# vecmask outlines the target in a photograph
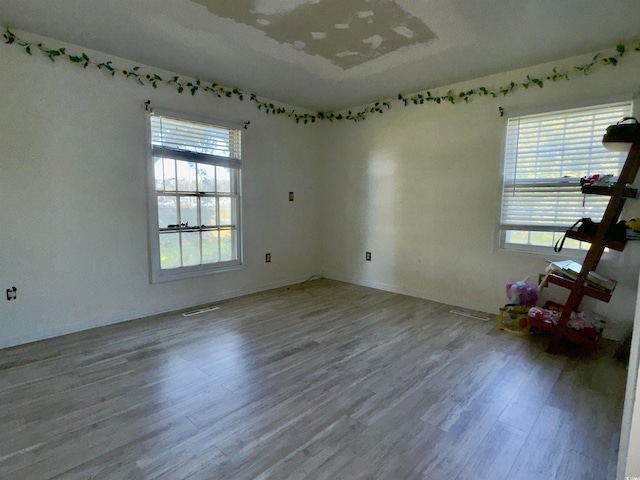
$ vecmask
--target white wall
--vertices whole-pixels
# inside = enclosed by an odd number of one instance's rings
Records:
[[[0,49],[0,247],[0,286],[3,291],[14,285],[18,288],[17,301],[0,300],[0,348],[64,333],[196,305],[305,280],[311,275],[321,273],[319,209],[320,135],[312,128],[302,128],[289,120],[259,113],[253,104],[199,94],[178,94],[168,87],[144,88],[118,74],[114,79],[93,68],[85,70],[62,60],[54,63],[35,51],[33,59],[17,48],[3,45]],[[243,171],[244,269],[190,280],[151,285],[148,272],[145,177],[145,112],[142,104],[149,98],[156,105],[234,122],[252,121],[244,136]],[[70,51],[87,51],[92,58],[104,60],[113,58],[72,46]],[[272,253],[272,264],[264,263],[264,253]],[[295,191],[295,203],[288,202],[288,191]],[[50,45],[63,46],[62,42],[47,40]],[[127,66],[125,61],[114,59],[116,63]]]
[[[622,422],[619,460],[618,465],[618,480],[627,477],[640,477],[640,385],[638,379],[640,365],[640,290],[637,297],[634,333],[632,340],[628,373],[624,413]]]
[[[505,283],[529,277],[535,283],[551,255],[519,254],[496,250],[496,228],[499,218],[500,178],[503,142],[507,116],[513,112],[524,113],[533,110],[550,110],[614,99],[622,95],[629,99],[638,88],[637,79],[640,72],[640,55],[629,54],[617,69],[601,69],[588,76],[568,81],[548,82],[543,89],[536,88],[499,98],[476,98],[469,104],[431,104],[403,107],[397,103],[385,113],[354,125],[331,125],[324,168],[325,183],[324,266],[326,276],[483,311],[494,312],[507,301]],[[609,317],[608,336],[622,337],[632,323],[636,300],[640,245],[630,245],[625,252],[601,263],[600,269],[620,281],[610,304],[587,303],[587,308],[594,308]],[[584,63],[586,57],[493,76],[441,89],[459,91],[481,86],[494,87],[525,79],[527,72],[539,76],[551,71],[554,65]],[[565,302],[568,291],[553,286],[544,293]],[[372,262],[365,262],[365,251],[372,251]],[[505,108],[506,116],[500,118],[498,106]],[[558,258],[566,258],[563,251]]]

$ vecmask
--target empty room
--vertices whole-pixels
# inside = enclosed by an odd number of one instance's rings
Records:
[[[633,0],[467,2],[461,0],[86,0],[0,2],[0,379],[0,479],[298,479],[621,480],[640,477],[640,295],[640,180],[636,180],[640,159],[640,3]]]

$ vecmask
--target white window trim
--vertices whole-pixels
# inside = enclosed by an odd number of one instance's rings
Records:
[[[547,257],[570,257],[576,259],[583,258],[588,249],[576,249],[565,246],[560,253],[555,253],[551,247],[508,243],[506,241],[506,233],[501,224],[502,212],[502,197],[505,183],[504,172],[506,160],[507,140],[507,126],[505,122],[502,147],[499,188],[495,206],[496,210],[495,239],[495,252],[535,255],[543,255]],[[602,105],[624,102],[631,102],[632,115],[637,117],[637,113],[639,106],[632,95],[624,95],[605,98],[595,99],[587,103],[556,104],[542,108],[513,110],[508,118],[519,117],[549,113],[560,112],[567,110],[595,107]],[[607,249],[603,258],[609,258],[613,255]],[[600,220],[594,218],[594,222]]]
[[[230,262],[224,262],[171,269],[161,269],[160,260],[160,254],[157,199],[156,195],[151,126],[151,115],[153,114],[233,129],[243,129],[244,125],[240,123],[232,123],[178,111],[159,108],[153,108],[146,116],[146,151],[147,193],[148,245],[150,283],[160,283],[191,278],[243,269],[244,249],[243,245],[242,196],[242,166],[238,170],[238,210],[237,249],[238,259]],[[244,130],[241,139],[241,150],[244,150],[244,140],[245,136]]]

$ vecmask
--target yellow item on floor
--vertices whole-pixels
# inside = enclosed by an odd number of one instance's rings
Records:
[[[498,329],[521,335],[528,335],[530,331],[530,326],[528,312],[530,307],[522,305],[506,305],[500,309]]]

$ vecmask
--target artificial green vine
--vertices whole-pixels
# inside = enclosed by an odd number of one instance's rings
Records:
[[[489,96],[494,98],[510,94],[519,88],[527,89],[532,86],[543,88],[546,81],[556,82],[560,80],[570,80],[570,73],[561,71],[556,67],[546,76],[538,78],[527,75],[525,80],[521,82],[512,81],[507,85],[494,88],[482,86],[465,91],[455,92],[450,90],[444,95],[433,94],[429,91],[408,96],[399,93],[395,99],[381,100],[364,107],[360,111],[334,112],[321,112],[300,114],[269,102],[262,100],[254,93],[247,94],[236,88],[225,87],[214,82],[208,82],[200,80],[185,80],[178,76],[164,78],[155,73],[142,73],[140,65],[129,69],[118,68],[110,61],[97,63],[91,60],[86,53],[74,55],[67,52],[65,48],[52,49],[45,47],[41,42],[35,45],[19,38],[8,27],[2,37],[6,44],[20,46],[27,54],[32,55],[35,47],[55,62],[59,58],[66,58],[69,62],[86,68],[92,66],[113,76],[119,73],[125,77],[133,79],[141,85],[156,88],[162,84],[174,87],[178,93],[189,92],[193,95],[199,92],[210,93],[219,98],[236,98],[242,102],[246,97],[257,106],[258,110],[274,115],[285,115],[298,123],[308,124],[318,121],[361,121],[366,119],[368,115],[381,113],[391,108],[393,101],[400,101],[405,107],[411,104],[418,105],[429,103],[447,103],[456,104],[462,101],[468,103],[475,97]],[[599,65],[616,67],[627,51],[625,44],[617,44],[615,55],[606,56],[598,52],[589,63],[574,66],[573,71],[587,76],[593,68]],[[633,50],[640,54],[640,42]]]

